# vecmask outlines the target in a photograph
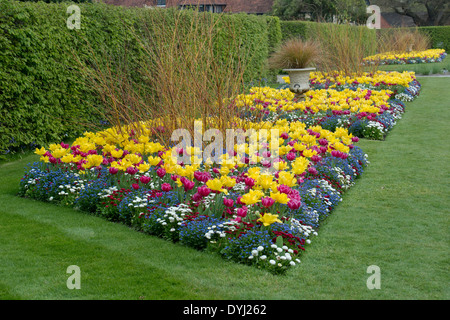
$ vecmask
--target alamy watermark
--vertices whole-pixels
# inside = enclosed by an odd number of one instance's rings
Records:
[[[66,273],[71,274],[67,280],[66,284],[68,289],[81,289],[81,273],[80,268],[76,265],[71,265],[67,268]]]
[[[370,29],[380,29],[381,27],[381,10],[379,6],[373,5],[371,5],[366,8],[366,12],[370,14],[371,14],[368,18],[366,22],[366,26]]]
[[[225,138],[222,131],[218,129],[209,129],[203,132],[202,121],[194,121],[194,135],[193,139],[190,131],[182,128],[173,131],[171,137],[171,142],[180,141],[172,149],[172,157],[176,158],[177,163],[190,164],[202,164],[224,163],[232,165],[261,164],[264,168],[272,174],[275,166],[274,165],[279,159],[280,134],[278,129],[250,129],[246,130],[240,129],[225,129]],[[190,153],[188,150],[194,150]]]
[[[370,290],[377,289],[381,289],[381,272],[380,268],[376,265],[372,265],[368,267],[366,272],[372,275],[368,277],[368,278],[366,282],[367,288]]]
[[[71,6],[67,7],[66,13],[71,15],[67,18],[66,24],[68,28],[72,30],[75,29],[80,29],[81,27],[81,12],[80,8],[76,5],[69,5]]]

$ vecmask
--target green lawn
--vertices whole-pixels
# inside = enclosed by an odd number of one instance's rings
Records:
[[[67,208],[16,197],[19,182],[26,164],[38,158],[32,154],[0,166],[0,299],[180,299],[187,300],[210,299],[222,300],[235,299],[277,299],[290,300],[313,299],[449,299],[449,184],[447,127],[450,120],[448,109],[450,78],[421,78],[423,89],[419,98],[408,104],[406,113],[384,141],[360,140],[359,145],[368,153],[371,164],[319,231],[319,236],[308,246],[301,265],[284,276],[275,276],[254,268],[227,262],[215,255],[201,252],[133,231],[125,226]],[[65,271],[69,265],[78,265],[81,271],[81,290],[69,290],[65,284],[69,276]],[[369,265],[378,265],[381,272],[381,289],[368,290],[365,282],[370,275],[366,271]]]
[[[450,58],[446,57],[442,62],[428,63],[413,64],[401,65],[387,65],[379,66],[379,70],[386,71],[396,71],[400,72],[407,71],[413,71],[419,75],[440,74],[443,70],[450,71]]]

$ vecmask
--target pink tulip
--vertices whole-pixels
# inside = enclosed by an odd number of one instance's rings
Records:
[[[242,218],[245,217],[246,217],[247,213],[247,209],[244,205],[242,208],[237,209],[237,216]]]
[[[246,178],[244,182],[245,182],[246,186],[250,187],[251,189],[255,184],[255,180],[252,178],[248,178],[250,177]]]
[[[166,170],[163,168],[159,168],[156,173],[157,173],[157,174],[159,178],[163,178],[166,173]]]
[[[223,204],[227,207],[232,207],[234,205],[234,201],[231,199],[224,198],[223,200]]]
[[[128,167],[126,171],[128,174],[132,175],[136,174],[139,170],[137,168],[133,167]]]
[[[291,188],[285,185],[278,185],[277,188],[277,190],[281,193],[289,194],[291,192]]]
[[[140,178],[140,182],[144,184],[148,184],[150,182],[151,178],[147,176],[141,176]]]
[[[184,190],[187,192],[188,191],[192,190],[194,188],[195,184],[195,183],[187,179],[183,181]]]
[[[294,160],[296,157],[295,153],[291,152],[290,152],[286,155],[286,159],[290,161]]]
[[[111,174],[115,174],[118,173],[119,169],[114,167],[110,167],[109,169],[109,173]]]
[[[139,189],[139,185],[135,183],[133,185],[132,183],[132,188],[136,190]]]
[[[202,197],[206,197],[207,196],[211,193],[211,189],[210,189],[206,186],[201,186],[203,187],[199,187],[197,191]]]
[[[325,154],[327,151],[328,150],[327,147],[323,146],[322,145],[319,149],[320,153],[321,153]]]
[[[201,200],[202,198],[202,197],[198,192],[194,194],[191,199],[195,202],[197,202]]]
[[[275,200],[270,197],[265,197],[261,199],[261,202],[264,207],[268,208],[272,206],[274,204]]]
[[[292,210],[296,210],[300,208],[301,204],[301,202],[299,200],[295,199],[291,199],[287,204],[290,209]]]
[[[165,192],[171,191],[172,190],[172,186],[168,183],[163,183],[161,186],[161,190]]]

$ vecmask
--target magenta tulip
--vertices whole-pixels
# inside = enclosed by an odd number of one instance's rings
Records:
[[[161,186],[161,190],[165,192],[171,191],[172,190],[172,186],[168,183],[163,183]]]
[[[140,178],[140,182],[144,184],[148,184],[150,182],[151,178],[147,176],[141,176]]]
[[[261,199],[261,202],[264,207],[268,208],[272,206],[274,204],[275,200],[270,197],[265,197]]]
[[[223,200],[223,204],[227,207],[232,207],[234,205],[234,201],[231,199],[224,198]]]

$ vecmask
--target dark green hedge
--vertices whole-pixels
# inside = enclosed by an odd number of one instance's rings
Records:
[[[65,11],[72,2],[49,4],[42,2],[20,2],[9,0],[0,0],[0,157],[4,154],[26,146],[30,147],[39,146],[77,136],[88,128],[85,124],[99,123],[100,119],[94,115],[92,107],[99,104],[100,100],[78,72],[73,53],[89,62],[94,56],[102,56],[101,52],[105,51],[109,53],[111,60],[123,58],[125,53],[131,69],[143,54],[128,28],[139,34],[143,21],[152,11],[144,8],[127,8],[96,3],[77,4],[81,10],[81,30],[71,30],[67,28],[66,21],[70,14]],[[278,18],[264,17],[242,14],[224,16],[238,26],[243,47],[252,53],[252,59],[245,75],[245,81],[266,77],[269,73],[265,66],[269,51],[276,47],[281,39],[281,32]],[[222,50],[228,50],[226,46],[219,43],[218,47]]]
[[[307,29],[310,22],[302,21],[281,21],[282,42],[283,41],[296,37],[299,37],[303,39],[307,37]]]

